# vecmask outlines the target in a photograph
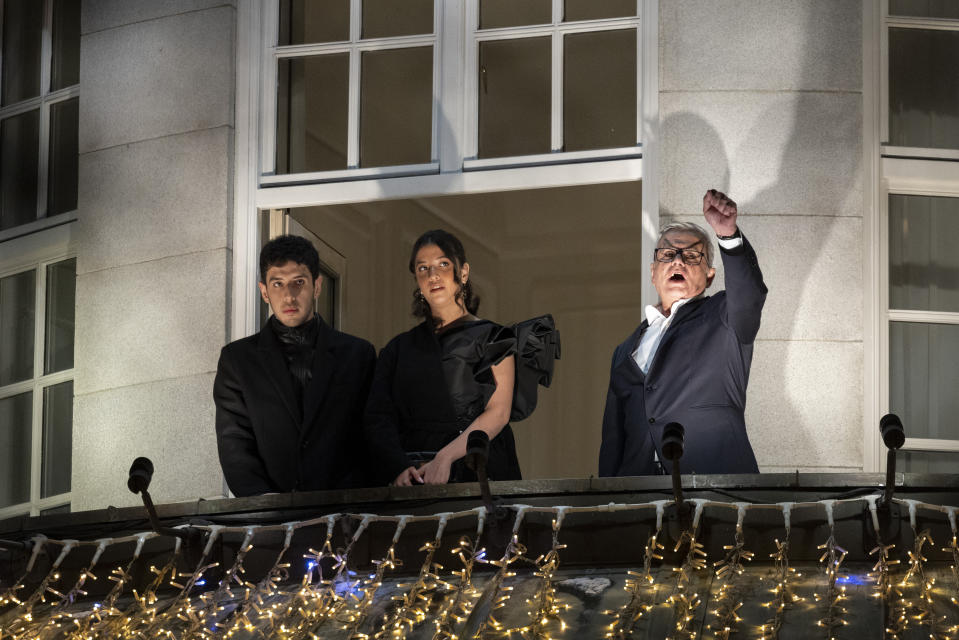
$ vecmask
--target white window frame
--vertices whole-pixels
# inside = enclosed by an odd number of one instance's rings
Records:
[[[34,336],[34,376],[27,380],[0,387],[0,400],[27,392],[32,392],[32,409],[30,467],[30,501],[0,508],[0,519],[22,515],[38,516],[41,511],[70,504],[72,500],[72,491],[44,498],[40,498],[42,477],[43,395],[44,389],[53,385],[75,380],[75,368],[44,375],[44,363],[46,304],[46,267],[76,257],[73,235],[73,224],[66,224],[0,243],[0,279],[33,270],[36,274],[36,296]]]
[[[76,210],[50,216],[46,215],[47,210],[49,170],[50,116],[53,105],[78,97],[80,93],[79,84],[55,91],[50,91],[52,51],[53,0],[44,0],[44,14],[41,38],[40,95],[0,108],[0,121],[18,115],[35,110],[40,111],[37,198],[34,221],[0,231],[0,242],[26,234],[76,220]],[[2,37],[3,0],[0,0],[0,40]]]
[[[466,105],[467,13],[477,0],[436,0],[435,49],[445,64],[434,66],[434,126],[440,112],[447,121],[448,135],[433,135],[437,165],[349,170],[328,180],[329,174],[270,176],[265,169],[272,166],[275,140],[275,55],[277,1],[238,0],[235,156],[236,160],[233,238],[233,288],[230,330],[232,340],[256,331],[257,305],[256,287],[259,240],[258,217],[261,211],[392,199],[621,182],[643,179],[641,255],[647,255],[655,245],[659,221],[659,196],[656,172],[658,159],[658,14],[659,0],[637,0],[639,28],[637,65],[639,105],[637,134],[642,144],[623,150],[602,150],[602,155],[584,152],[550,154],[546,157],[525,157],[520,164],[499,158],[499,166],[464,168],[469,130]],[[643,287],[643,303],[651,303],[655,292]],[[352,0],[351,11],[359,11],[359,0]]]
[[[327,43],[277,46],[279,0],[269,0],[263,17],[264,25],[262,33],[266,62],[263,68],[264,87],[275,87],[277,82],[277,67],[280,60],[326,54],[347,53],[349,57],[347,148],[347,169],[341,170],[275,175],[276,124],[276,91],[262,95],[262,133],[260,154],[261,168],[260,185],[329,182],[385,176],[412,175],[437,172],[439,168],[437,145],[437,111],[439,102],[436,98],[440,69],[442,2],[434,2],[433,32],[429,34],[368,39],[361,39],[361,0],[350,0],[350,36],[348,41]],[[433,101],[431,119],[431,161],[423,164],[359,168],[361,59],[364,52],[419,47],[432,46],[433,54]]]
[[[643,35],[639,30],[643,7],[641,0],[636,3],[636,16],[631,17],[569,22],[563,22],[564,0],[552,0],[550,24],[485,29],[479,30],[480,0],[467,0],[467,31],[470,42],[466,49],[465,81],[467,142],[464,152],[463,166],[465,170],[493,167],[536,165],[586,160],[641,156],[642,114],[641,110],[642,84],[637,82],[636,108],[636,139],[633,146],[564,152],[563,147],[564,44],[566,35],[628,29],[637,29],[637,72],[642,76],[641,68]],[[477,72],[479,61],[479,47],[482,42],[501,40],[514,40],[534,37],[549,37],[551,41],[551,78],[550,153],[478,159],[479,121],[479,78]]]
[[[959,30],[959,19],[931,19],[888,16],[888,0],[876,3],[871,0],[863,0],[864,158],[865,211],[863,244],[866,277],[864,351],[864,471],[882,471],[885,466],[885,449],[878,432],[879,417],[889,411],[890,400],[889,377],[889,328],[891,322],[937,323],[959,325],[959,313],[952,313],[889,308],[889,234],[888,201],[890,195],[915,195],[959,198],[959,150],[899,147],[885,144],[889,134],[888,31],[890,27]],[[909,425],[905,425],[907,437],[902,449],[912,451],[959,452],[959,439],[909,438]]]

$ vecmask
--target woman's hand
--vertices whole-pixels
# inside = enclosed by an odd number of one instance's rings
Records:
[[[401,472],[392,483],[395,486],[411,486],[414,484],[423,484],[424,480],[420,471],[413,466],[411,466]]]
[[[440,451],[433,459],[421,466],[418,470],[425,484],[445,484],[449,481],[451,464],[453,460],[445,455]]]

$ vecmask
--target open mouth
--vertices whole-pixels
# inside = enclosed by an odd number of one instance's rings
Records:
[[[684,275],[680,273],[675,273],[670,276],[669,281],[672,282],[684,282],[686,279]]]

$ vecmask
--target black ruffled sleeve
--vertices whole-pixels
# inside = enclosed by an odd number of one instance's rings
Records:
[[[515,337],[511,329],[488,321],[480,321],[442,336],[441,340],[443,372],[452,405],[460,421],[470,421],[485,410],[486,406],[496,387],[491,368],[516,352]]]
[[[538,399],[538,385],[549,388],[553,375],[554,361],[560,358],[560,337],[552,316],[548,314],[518,323],[513,327],[517,343],[516,374],[514,386],[514,394],[510,421],[518,421],[527,418],[535,409]]]

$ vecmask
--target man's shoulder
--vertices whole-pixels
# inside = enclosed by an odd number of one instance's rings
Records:
[[[251,335],[233,341],[222,347],[221,355],[234,355],[247,352],[256,349],[259,341],[260,333],[258,332]]]

